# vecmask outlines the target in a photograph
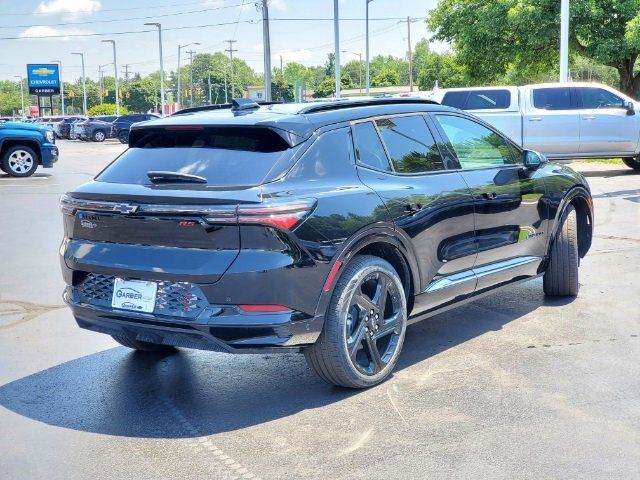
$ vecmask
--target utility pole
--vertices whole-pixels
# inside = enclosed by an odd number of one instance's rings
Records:
[[[265,98],[266,101],[272,101],[271,80],[271,64],[270,41],[269,16],[268,7],[268,0],[262,0],[263,31],[264,55],[264,76]]]
[[[561,23],[560,46],[560,83],[564,83],[568,81],[569,72],[568,68],[569,58],[569,19],[570,15],[569,0],[561,0]]]
[[[124,65],[123,65],[125,80],[125,85],[128,85],[129,81],[128,76],[129,78],[129,67],[132,65],[126,64]]]
[[[64,88],[64,84],[62,70],[62,62],[59,60],[54,60],[51,62],[59,64],[59,71],[60,86],[61,108],[61,114],[65,116],[65,109]],[[53,116],[53,104],[51,104],[51,113]]]
[[[194,99],[193,92],[193,55],[195,52],[194,50],[190,50],[186,52],[190,55],[190,107],[193,107],[193,97]]]
[[[408,55],[409,77],[409,83],[410,91],[413,92],[413,80],[412,57],[411,33],[410,24],[418,20],[412,19],[408,16],[406,20],[399,21],[402,23],[407,22],[407,34],[408,48],[408,52],[407,57]]]
[[[370,92],[370,63],[369,40],[369,4],[374,0],[365,0],[366,4],[366,39],[365,72],[365,90],[367,96]]]
[[[200,45],[200,42],[196,42],[183,45],[178,45],[178,54],[177,77],[177,90],[178,88],[177,97],[177,101],[179,108],[182,108],[182,103],[181,80],[181,70],[180,65],[181,53],[181,49],[193,45]]]
[[[212,103],[212,95],[211,80],[211,76],[209,73],[208,78],[208,93],[209,105],[213,104]]]
[[[339,0],[334,0],[334,34],[335,38],[334,42],[335,74],[335,94],[336,98],[341,98],[341,77],[340,54],[339,29]]]
[[[230,58],[230,69],[231,91],[231,98],[234,98],[234,83],[233,60],[233,53],[238,50],[233,48],[233,44],[237,40],[224,40],[229,43],[229,48],[224,51],[229,52]],[[265,79],[267,75],[267,72],[265,72]],[[270,71],[269,74],[270,77]],[[265,47],[266,49],[266,44]]]
[[[159,53],[160,73],[159,71],[160,81],[160,96],[161,98],[160,115],[164,117],[165,111],[165,99],[164,76],[163,58],[162,35],[162,27],[160,23],[154,22],[148,22],[143,25],[148,26],[153,26],[157,27],[158,31]]]
[[[119,116],[120,114],[120,102],[119,98],[118,77],[117,65],[116,50],[116,44],[114,40],[102,40],[103,43],[108,43],[112,44],[113,54],[114,75],[115,75],[114,82],[115,80],[115,93],[116,115]]]

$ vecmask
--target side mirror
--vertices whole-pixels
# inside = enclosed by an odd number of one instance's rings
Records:
[[[525,168],[532,170],[535,169],[548,162],[547,158],[542,154],[538,152],[530,150],[525,150],[523,154],[523,161]]]
[[[624,108],[626,109],[628,115],[630,116],[635,115],[635,106],[633,102],[631,101],[629,101],[624,104]]]

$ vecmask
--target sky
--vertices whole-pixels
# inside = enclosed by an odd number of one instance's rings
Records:
[[[55,60],[62,61],[62,75],[65,81],[74,81],[81,76],[80,56],[71,53],[84,52],[87,77],[97,79],[99,66],[113,63],[112,46],[100,40],[111,39],[116,41],[118,67],[123,78],[124,65],[129,65],[129,72],[139,72],[143,75],[159,69],[158,33],[156,27],[145,26],[144,22],[161,22],[163,31],[164,68],[166,72],[177,69],[178,46],[197,42],[201,44],[182,49],[182,65],[189,58],[185,52],[192,48],[197,53],[210,53],[228,48],[227,40],[236,40],[234,55],[245,60],[257,72],[263,72],[262,16],[253,0],[0,0],[0,79],[13,79],[17,75],[26,75],[26,63],[45,63]],[[279,66],[281,55],[284,63],[296,61],[308,66],[323,64],[334,47],[333,0],[269,0],[272,67]],[[437,0],[373,0],[370,4],[370,57],[380,54],[407,57],[407,24],[398,19],[409,16],[415,20],[411,25],[411,43],[430,36],[425,24],[427,13],[437,4]],[[357,53],[365,53],[365,0],[339,0],[340,49],[351,53],[341,53],[341,63],[358,58]],[[431,48],[439,52],[447,48],[445,44],[433,43]],[[102,67],[112,76],[113,65]]]

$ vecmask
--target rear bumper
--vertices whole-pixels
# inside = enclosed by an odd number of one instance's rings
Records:
[[[194,318],[186,318],[128,311],[82,303],[78,289],[69,285],[64,291],[63,299],[70,307],[79,326],[86,329],[111,335],[125,335],[138,340],[174,346],[233,353],[252,353],[300,351],[302,347],[314,343],[320,334],[324,320],[322,316],[310,317],[299,312],[249,314],[240,312],[236,306],[228,305],[210,305],[205,308]]]

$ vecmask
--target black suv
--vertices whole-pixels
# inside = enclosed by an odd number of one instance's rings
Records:
[[[126,144],[129,140],[129,133],[131,126],[135,123],[142,122],[159,118],[157,115],[151,114],[129,114],[118,116],[112,123],[112,128],[110,134],[111,137],[116,138],[122,143]]]
[[[161,351],[177,346],[240,353],[303,351],[310,365],[322,378],[337,385],[360,388],[376,384],[389,375],[399,356],[408,324],[516,282],[542,276],[545,294],[575,296],[578,292],[578,264],[591,246],[593,219],[592,200],[586,179],[566,166],[550,163],[536,152],[524,151],[484,122],[464,112],[418,99],[379,99],[257,106],[254,102],[236,100],[231,107],[198,111],[190,110],[131,128],[129,148],[94,179],[61,199],[65,230],[61,262],[67,287],[63,296],[81,327],[111,335],[121,344],[142,351]]]

